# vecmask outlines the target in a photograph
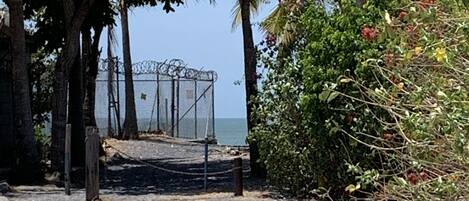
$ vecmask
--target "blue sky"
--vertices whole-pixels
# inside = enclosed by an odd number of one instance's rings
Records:
[[[129,20],[132,60],[134,62],[146,60],[153,60],[162,61],[175,58],[184,60],[191,67],[217,71],[219,77],[215,87],[215,112],[216,118],[236,118],[245,117],[245,94],[243,85],[234,85],[235,81],[242,80],[244,71],[243,60],[243,49],[241,25],[233,32],[231,28],[232,18],[231,10],[236,0],[218,0],[215,5],[210,5],[207,0],[191,0],[176,8],[176,12],[168,13],[164,12],[161,6],[134,8],[129,11]],[[253,18],[252,23],[256,24],[266,17],[276,4],[272,3],[267,5],[263,5],[258,15]],[[262,40],[263,34],[255,24],[253,28],[256,45]],[[117,21],[116,33],[117,41],[121,41],[120,21]],[[101,45],[106,50],[105,31],[102,36]],[[122,59],[120,43],[114,51]],[[105,57],[105,51],[102,56]]]
[[[232,18],[231,10],[236,0],[220,0],[214,5],[210,5],[207,0],[199,0],[199,2],[189,1],[184,5],[176,8],[176,12],[166,14],[160,7],[133,8],[129,13],[129,25],[130,29],[132,61],[155,60],[161,61],[174,58],[183,59],[189,66],[217,71],[219,78],[215,85],[215,112],[216,118],[234,118],[245,117],[245,94],[243,85],[234,85],[235,81],[242,79],[244,70],[243,61],[243,48],[241,26],[233,33],[231,28]],[[265,18],[274,6],[273,3],[262,7],[260,13],[251,22],[256,23]],[[258,26],[253,26],[254,35],[256,44],[264,37]],[[121,57],[121,45],[116,46],[116,53]],[[120,28],[118,25],[115,31],[120,42]],[[103,39],[102,44],[105,51],[105,43]]]

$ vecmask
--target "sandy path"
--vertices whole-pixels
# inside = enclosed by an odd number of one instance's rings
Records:
[[[142,163],[147,163],[162,168],[193,173],[203,173],[203,167],[204,145],[158,136],[144,136],[143,140],[133,141],[120,141],[112,139],[106,140],[108,156],[106,169],[101,171],[101,182],[100,199],[105,200],[127,200],[131,201],[150,200],[278,200],[282,197],[273,191],[263,180],[250,179],[248,173],[245,174],[244,185],[244,197],[234,197],[232,191],[232,172],[209,177],[208,184],[208,194],[203,189],[203,176],[185,175],[161,170]],[[5,194],[9,200],[45,201],[68,200],[84,200],[85,193],[82,188],[72,189],[72,196],[64,196],[63,189],[54,185],[44,186],[16,186],[15,190],[19,192]],[[218,172],[228,170],[232,167],[233,156],[228,153],[225,147],[210,145],[208,172]],[[248,153],[241,150],[244,170],[249,168]],[[120,151],[126,154],[119,154],[116,150]],[[130,159],[134,158],[139,160]]]

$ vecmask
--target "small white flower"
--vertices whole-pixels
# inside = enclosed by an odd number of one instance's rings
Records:
[[[392,22],[391,18],[387,10],[385,13],[385,19],[388,24],[391,24]]]
[[[379,89],[377,88],[375,88],[374,92],[375,90],[375,93],[379,94],[383,92]]]
[[[411,6],[410,11],[415,12],[416,12],[416,8],[415,7],[412,7]]]

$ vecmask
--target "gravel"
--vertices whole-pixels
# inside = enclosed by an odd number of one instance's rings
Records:
[[[100,170],[101,176],[100,199],[105,200],[127,200],[131,201],[148,200],[275,200],[282,199],[281,195],[277,193],[263,180],[251,179],[246,171],[244,175],[244,186],[245,192],[243,197],[234,197],[232,191],[232,172],[208,177],[207,193],[204,189],[204,181],[203,176],[195,176],[163,171],[152,166],[173,170],[192,173],[203,173],[204,163],[204,145],[167,137],[152,135],[144,135],[140,140],[132,141],[121,141],[109,138],[105,142],[107,156],[102,159],[106,161],[106,167]],[[45,185],[41,186],[14,186],[15,192],[11,192],[4,195],[10,200],[44,201],[69,200],[84,200],[85,193],[83,188],[73,188],[71,196],[65,196],[63,188],[53,185]],[[242,157],[243,161],[243,169],[247,170],[249,166],[249,153],[236,147],[234,153],[232,148],[215,145],[209,145],[209,155],[208,172],[219,172],[232,169],[233,157]],[[241,154],[234,156],[229,153]]]

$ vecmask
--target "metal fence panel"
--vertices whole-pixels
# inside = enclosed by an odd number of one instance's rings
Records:
[[[139,132],[148,132],[153,133],[162,132],[170,136],[192,139],[204,138],[206,133],[209,138],[215,138],[214,131],[214,108],[213,95],[214,83],[216,80],[216,73],[212,71],[200,71],[188,68],[179,60],[172,60],[168,62],[159,62],[147,61],[138,63],[133,65],[134,74],[133,79],[138,128]],[[122,128],[125,117],[125,84],[122,63],[111,60],[106,60],[101,63],[97,79],[96,96],[96,118],[98,126],[102,134],[108,133],[110,127],[112,133],[117,134],[118,128],[118,119]],[[112,62],[116,66],[109,69],[108,62]],[[110,83],[111,85],[112,91],[107,90]],[[113,76],[109,76],[110,71]],[[108,79],[112,79],[111,83]]]

